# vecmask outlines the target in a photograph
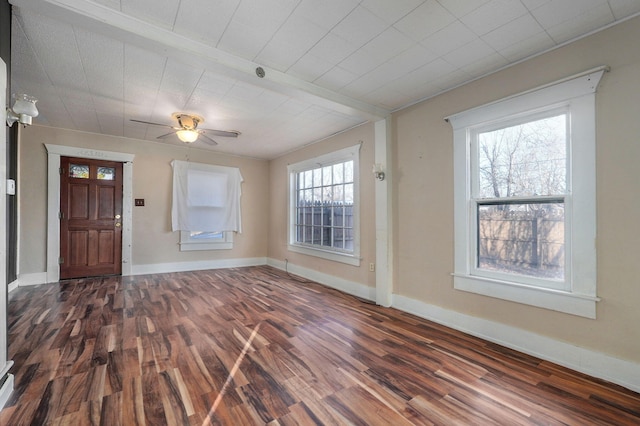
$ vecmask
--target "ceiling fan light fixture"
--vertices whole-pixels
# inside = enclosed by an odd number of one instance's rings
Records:
[[[176,131],[176,134],[181,141],[187,143],[191,143],[196,141],[198,137],[198,132],[195,130],[185,129],[180,130]]]

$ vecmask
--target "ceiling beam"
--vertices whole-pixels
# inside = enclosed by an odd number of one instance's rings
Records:
[[[210,71],[336,111],[374,122],[390,115],[390,111],[358,100],[262,65],[151,24],[102,5],[84,0],[9,0],[13,5],[20,8],[29,9],[49,17],[102,34],[108,37],[196,66],[200,66]],[[262,67],[266,73],[262,79],[256,75],[256,67]]]

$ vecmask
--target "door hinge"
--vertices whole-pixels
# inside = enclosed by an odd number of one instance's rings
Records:
[[[64,170],[61,166],[59,169],[59,174],[62,175]]]
[[[59,257],[58,262],[59,264],[63,264],[64,262],[64,257]]]
[[[60,220],[64,219],[64,212],[59,212],[58,216]]]

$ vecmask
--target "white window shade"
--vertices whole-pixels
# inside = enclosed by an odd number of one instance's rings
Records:
[[[227,231],[241,232],[241,204],[240,206],[242,176],[238,168],[211,165],[174,160],[171,164],[173,169],[172,231],[214,231],[218,232]]]
[[[188,192],[188,198],[187,202],[189,207],[225,207],[228,203],[228,186],[229,176],[225,173],[208,172],[199,170],[187,170]]]

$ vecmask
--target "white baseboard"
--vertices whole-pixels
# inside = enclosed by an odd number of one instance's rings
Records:
[[[0,388],[0,410],[2,410],[9,398],[14,388],[14,374],[7,374],[8,369],[14,364],[10,361],[0,374],[0,378],[6,374],[6,379]]]
[[[394,294],[392,307],[472,335],[533,356],[552,362],[588,375],[614,383],[640,393],[640,364],[620,359],[598,352],[593,351],[500,323],[467,315]]]
[[[268,262],[264,256],[257,258],[245,258],[218,260],[167,263],[153,264],[133,265],[131,275],[137,275],[178,272],[212,269],[214,269],[264,265]],[[9,287],[9,292],[20,286],[38,285],[47,283],[47,272],[40,273],[22,274]]]
[[[292,264],[289,262],[287,266],[285,262],[272,258],[268,258],[267,264],[281,270],[287,270],[291,273],[322,284],[327,286],[364,299],[375,301],[376,290],[375,287],[370,287],[363,284],[337,277],[310,269]]]
[[[12,285],[15,283],[17,287],[38,285],[47,283],[47,275],[45,271],[40,273],[20,274],[17,279]]]
[[[10,293],[15,290],[19,287],[19,282],[20,281],[16,280],[10,283],[9,283],[7,287],[8,293]]]
[[[155,264],[137,265],[133,265],[132,270],[132,275],[140,275],[161,273],[180,272],[202,270],[241,267],[264,265],[268,262],[265,257],[259,257],[257,258],[242,258],[234,259],[212,260]]]

